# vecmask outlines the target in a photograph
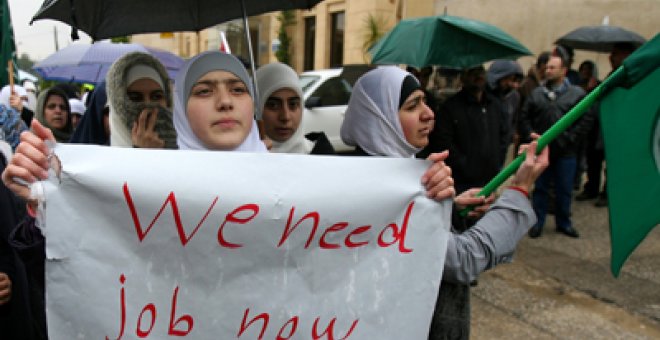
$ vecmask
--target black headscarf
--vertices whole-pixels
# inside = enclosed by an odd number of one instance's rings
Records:
[[[107,101],[106,86],[104,82],[95,87],[94,91],[90,94],[89,103],[85,112],[79,124],[70,141],[72,143],[90,144],[105,145],[109,145],[109,136],[106,134],[103,122],[104,116],[104,111]]]

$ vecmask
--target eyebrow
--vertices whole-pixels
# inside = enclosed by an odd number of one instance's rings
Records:
[[[401,106],[405,106],[414,102],[422,101],[425,97],[426,96],[422,93],[419,94],[411,99],[408,100],[404,102],[405,103]]]
[[[216,86],[221,83],[227,84],[228,85],[232,85],[238,83],[245,85],[240,79],[226,79],[224,80],[201,80],[194,83],[193,86],[194,87],[198,85],[203,85]]]

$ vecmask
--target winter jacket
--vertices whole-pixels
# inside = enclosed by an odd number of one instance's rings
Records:
[[[577,86],[572,85],[565,79],[563,84],[558,89],[550,90],[545,84],[534,89],[523,105],[519,123],[519,132],[523,142],[529,142],[531,132],[542,134],[567,113],[585,96],[584,90]],[[564,132],[557,137],[550,145],[550,155],[551,159],[576,156],[579,141],[586,135],[593,123],[593,111],[590,109]]]

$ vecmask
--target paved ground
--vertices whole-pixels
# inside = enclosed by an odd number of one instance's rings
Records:
[[[581,234],[581,238],[573,239],[554,232],[554,217],[550,215],[542,237],[535,239],[525,238],[519,246],[514,263],[501,266],[482,275],[477,286],[472,289],[472,339],[660,339],[660,228],[654,229],[626,263],[619,278],[614,278],[609,270],[610,246],[608,216],[608,208],[595,208],[592,201],[584,202],[574,202],[573,209],[574,224]]]

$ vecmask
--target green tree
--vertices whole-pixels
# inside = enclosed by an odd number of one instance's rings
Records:
[[[291,43],[291,39],[288,35],[287,28],[295,24],[295,13],[291,9],[286,11],[282,11],[277,18],[280,22],[280,26],[278,34],[278,38],[280,42],[278,49],[275,54],[279,62],[286,64],[291,66],[291,57],[290,53]]]
[[[130,40],[130,36],[119,36],[121,37],[117,37],[111,38],[111,42],[114,43],[130,43],[131,39]]]
[[[17,64],[19,68],[26,71],[30,71],[35,63],[34,61],[30,59],[29,55],[23,52],[17,60]]]
[[[364,23],[364,27],[363,42],[362,48],[365,60],[365,62],[369,60],[369,55],[368,50],[372,47],[382,38],[386,31],[385,27],[387,27],[387,21],[381,16],[376,16],[370,13],[365,19]]]

